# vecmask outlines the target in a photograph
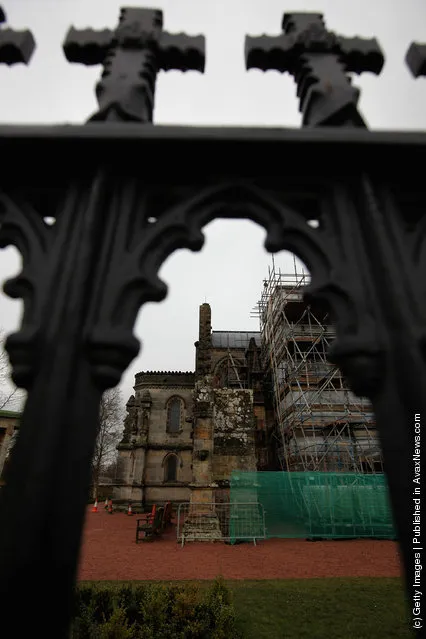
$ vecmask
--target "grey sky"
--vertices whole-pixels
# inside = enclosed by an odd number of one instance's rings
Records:
[[[157,81],[155,119],[156,124],[211,125],[300,126],[300,117],[293,79],[275,72],[244,71],[244,35],[279,34],[282,15],[285,11],[315,11],[324,13],[328,28],[346,36],[377,37],[385,53],[386,63],[381,75],[366,74],[354,77],[354,84],[362,89],[360,108],[371,129],[426,130],[426,79],[413,80],[403,61],[410,41],[426,42],[426,0],[325,0],[319,1],[293,0],[287,4],[281,0],[154,0],[147,3],[135,0],[2,0],[1,4],[7,13],[9,26],[16,29],[31,28],[37,41],[37,49],[29,66],[0,67],[0,123],[83,123],[97,107],[93,89],[102,68],[68,64],[62,52],[62,43],[69,27],[113,28],[117,23],[120,6],[143,6],[164,9],[164,28],[171,32],[184,31],[192,36],[203,32],[207,40],[206,74],[173,72],[161,73]],[[169,286],[169,295],[162,304],[148,304],[140,313],[134,333],[144,341],[142,351],[126,373],[122,385],[125,396],[131,393],[135,372],[142,370],[192,370],[194,365],[194,342],[197,338],[199,304],[207,300],[211,304],[213,329],[258,330],[257,320],[250,318],[250,311],[258,299],[271,257],[263,250],[264,230],[250,222],[221,220],[211,223],[205,230],[206,242],[201,254],[178,250],[163,266],[159,274]],[[0,295],[0,325],[8,333],[18,328],[21,303]],[[0,272],[3,280],[13,275],[20,269],[17,251],[10,248],[0,252]],[[293,271],[293,259],[283,253],[276,256],[276,264],[283,270]]]

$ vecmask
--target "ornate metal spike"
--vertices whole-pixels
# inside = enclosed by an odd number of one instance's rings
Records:
[[[100,108],[90,119],[94,121],[104,120],[135,121],[144,123],[152,122],[153,116],[155,86],[157,73],[161,69],[166,70],[175,69],[183,71],[191,70],[204,71],[205,53],[205,40],[203,36],[190,37],[182,33],[173,35],[162,31],[163,17],[161,10],[130,8],[122,8],[119,24],[115,31],[105,30],[99,32],[89,29],[81,31],[71,27],[63,46],[66,57],[71,62],[78,62],[89,65],[102,64],[104,68],[101,79],[97,85],[96,92]]]
[[[267,36],[255,37],[246,36],[245,48],[246,68],[273,69],[293,75],[297,83],[297,94],[300,99],[300,110],[303,115],[303,126],[331,126],[347,124],[358,126],[366,126],[357,109],[359,90],[352,87],[348,72],[360,73],[367,71],[379,74],[384,64],[384,57],[376,39],[345,38],[328,31],[325,26],[322,14],[312,13],[289,13],[284,15],[282,25],[284,33],[274,37]]]
[[[11,29],[0,29],[0,63],[11,65],[18,63],[23,63],[28,64],[34,51],[36,44],[33,36],[30,30],[19,31],[15,31]],[[6,22],[6,16],[4,11],[0,6],[0,24]]]
[[[413,42],[410,46],[407,52],[405,60],[408,67],[415,78],[422,76],[426,76],[426,45]]]

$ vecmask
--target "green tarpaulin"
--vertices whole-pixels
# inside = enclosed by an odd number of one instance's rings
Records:
[[[251,472],[233,471],[231,478],[231,518],[232,506],[240,503],[257,502],[262,505],[265,512],[266,537],[331,539],[340,538],[359,538],[364,537],[388,539],[395,539],[396,535],[388,495],[386,478],[384,474],[329,473],[315,472]]]

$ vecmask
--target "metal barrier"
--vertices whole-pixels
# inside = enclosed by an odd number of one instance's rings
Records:
[[[234,503],[214,502],[196,504],[186,503],[179,504],[177,516],[177,540],[183,546],[186,541],[220,541],[227,542],[232,544],[239,541],[252,541],[256,546],[256,540],[266,539],[265,510],[259,502]]]

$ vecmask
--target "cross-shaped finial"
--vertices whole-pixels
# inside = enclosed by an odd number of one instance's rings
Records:
[[[192,70],[204,71],[205,55],[205,40],[203,36],[190,37],[182,33],[172,34],[162,31],[163,19],[162,10],[132,8],[121,8],[119,26],[113,31],[108,30],[96,31],[89,29],[80,31],[73,28],[68,32],[63,48],[68,61],[82,63],[88,65],[103,64],[104,68],[101,79],[96,88],[100,110],[89,119],[94,120],[109,120],[151,122],[153,115],[155,84],[157,72],[161,69],[166,70],[175,69],[183,71]]]
[[[0,29],[0,63],[11,65],[21,62],[27,64],[30,60],[36,45],[33,35],[30,30],[19,31],[15,31],[11,29]],[[6,16],[2,7],[0,7],[0,24],[6,23]]]
[[[361,73],[368,70],[379,75],[384,63],[384,57],[376,39],[345,38],[328,31],[325,25],[322,14],[314,13],[287,13],[283,15],[282,28],[284,33],[278,36],[246,37],[245,52],[247,69],[256,68],[264,70],[273,69],[293,75],[297,84],[297,94],[300,99],[300,109],[303,115],[303,126],[366,126],[357,108],[360,91],[352,86],[347,72]]]
[[[413,76],[416,78],[420,76],[426,76],[426,44],[421,44],[414,42],[410,45],[405,58],[406,63],[410,70]]]

